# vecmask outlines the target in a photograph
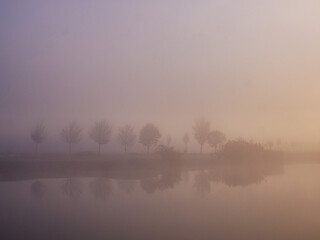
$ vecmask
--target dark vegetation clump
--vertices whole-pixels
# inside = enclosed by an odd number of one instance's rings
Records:
[[[220,152],[218,154],[219,158],[225,160],[223,161],[238,162],[249,162],[263,160],[266,155],[266,152],[264,148],[261,144],[248,142],[244,140],[231,140],[233,141],[228,141],[222,148]]]
[[[163,145],[159,145],[156,152],[162,159],[167,160],[178,160],[180,157],[180,153],[174,150],[175,149],[171,146]]]

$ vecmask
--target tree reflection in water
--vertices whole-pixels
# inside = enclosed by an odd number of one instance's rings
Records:
[[[246,164],[248,163],[232,164],[216,164],[198,171],[195,174],[193,180],[194,181],[193,186],[201,197],[211,192],[211,182],[221,182],[231,187],[240,186],[245,186],[256,183],[261,183],[266,177],[275,175],[282,174],[284,170],[281,162],[261,162],[256,164],[254,163]],[[151,178],[148,178],[140,180],[140,186],[146,193],[151,194],[158,190],[164,190],[174,188],[182,179],[187,185],[188,181],[188,172],[184,172],[182,173],[176,169],[172,168],[173,169],[168,168],[163,173]]]
[[[283,165],[284,164],[278,163],[264,162],[266,163],[262,163],[254,164],[255,163],[247,164],[227,164],[218,166],[209,170],[209,177],[210,181],[222,182],[229,186],[233,187],[238,186],[245,186],[256,183],[261,183],[266,177],[281,174],[284,172]]]
[[[181,176],[182,179],[184,183],[188,183],[189,181],[189,172],[186,171],[182,173]]]
[[[77,179],[69,178],[65,180],[64,181],[61,187],[62,193],[69,197],[71,199],[75,199],[79,198],[83,191],[83,186],[81,181]]]
[[[46,188],[45,185],[42,181],[38,180],[36,181],[34,181],[31,185],[31,192],[34,197],[38,199],[42,199],[44,197]]]
[[[158,177],[153,177],[155,178],[149,178],[140,180],[140,185],[141,187],[146,193],[151,194],[155,192],[155,191],[158,187]]]
[[[89,187],[92,193],[96,198],[101,199],[106,199],[113,191],[113,186],[111,180],[109,180],[105,178],[96,178],[90,182]]]
[[[201,197],[205,196],[205,194],[210,193],[211,188],[209,178],[208,172],[203,170],[204,171],[200,171],[195,175],[194,179],[194,183],[193,186],[196,190],[196,191]]]
[[[158,188],[161,190],[169,189],[170,188],[174,188],[175,184],[179,183],[181,179],[181,173],[175,169],[170,169],[160,176],[158,184]]]
[[[126,180],[122,179],[117,181],[118,187],[118,189],[126,193],[126,194],[130,194],[134,191],[135,181],[133,180]]]
[[[283,174],[284,170],[283,162],[280,160],[275,161],[271,160],[250,161],[248,162],[243,161],[239,162],[234,161],[232,162],[212,162],[200,168],[197,173],[195,173],[193,186],[201,197],[211,192],[211,182],[221,182],[231,187],[240,186],[245,186],[256,183],[261,183],[266,177]],[[179,167],[174,167],[170,166],[163,171],[163,173],[151,178],[143,179],[140,182],[141,187],[146,193],[151,194],[158,190],[163,190],[172,188],[182,180],[187,183],[188,179],[188,172],[186,171],[182,173]]]
[[[174,168],[168,168],[163,171],[163,173],[155,177],[140,180],[140,185],[141,187],[145,192],[150,194],[155,192],[157,190],[165,190],[170,188],[174,188],[176,184],[180,182],[182,177],[181,176],[181,172],[179,168],[178,168],[172,167]]]

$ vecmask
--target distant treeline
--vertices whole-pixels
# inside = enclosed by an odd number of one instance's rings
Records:
[[[153,148],[159,147],[159,139],[161,138],[161,134],[157,126],[152,123],[147,123],[141,129],[138,137],[133,126],[129,124],[119,128],[117,132],[116,140],[123,148],[124,153],[137,142],[145,146],[147,154]],[[226,135],[222,132],[218,130],[211,130],[209,121],[202,117],[196,119],[192,127],[194,138],[200,147],[200,153],[203,153],[203,147],[207,144],[217,153],[227,141]],[[111,140],[113,131],[111,125],[105,120],[101,120],[92,125],[92,126],[89,130],[88,135],[92,141],[94,141],[97,145],[97,150],[100,154],[102,146],[108,144]],[[60,134],[62,141],[66,143],[68,147],[68,152],[72,153],[72,145],[80,142],[84,137],[83,130],[76,121],[72,121],[62,129]],[[38,153],[39,145],[45,141],[48,136],[46,127],[44,123],[39,123],[32,128],[31,133],[31,138],[35,145],[35,152]],[[184,153],[188,153],[188,146],[190,138],[187,131],[182,137],[182,141],[184,145]],[[166,143],[160,146],[160,149],[164,147],[171,147],[171,142],[172,140],[170,134],[166,138]],[[269,141],[266,146],[271,148],[273,143]]]

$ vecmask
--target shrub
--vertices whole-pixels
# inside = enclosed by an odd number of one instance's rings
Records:
[[[161,158],[165,159],[176,160],[180,157],[180,153],[174,150],[174,148],[170,146],[163,145],[159,145],[156,151],[157,153],[158,154],[159,154]]]
[[[229,141],[224,145],[222,149],[219,153],[219,156],[223,158],[224,159],[232,161],[245,161],[260,160],[263,158],[264,154],[264,149],[262,145],[257,143],[250,143],[246,141],[242,140],[232,140],[234,141]]]

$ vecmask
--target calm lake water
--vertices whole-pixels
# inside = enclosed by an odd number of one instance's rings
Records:
[[[247,171],[248,166],[234,167],[230,166],[198,171],[173,171],[151,178],[130,180],[126,179],[82,178],[45,179],[0,183],[0,191],[1,195],[0,204],[1,213],[0,217],[1,239],[193,239],[320,239],[320,164],[285,164],[281,169],[270,174],[256,174],[252,169]]]

